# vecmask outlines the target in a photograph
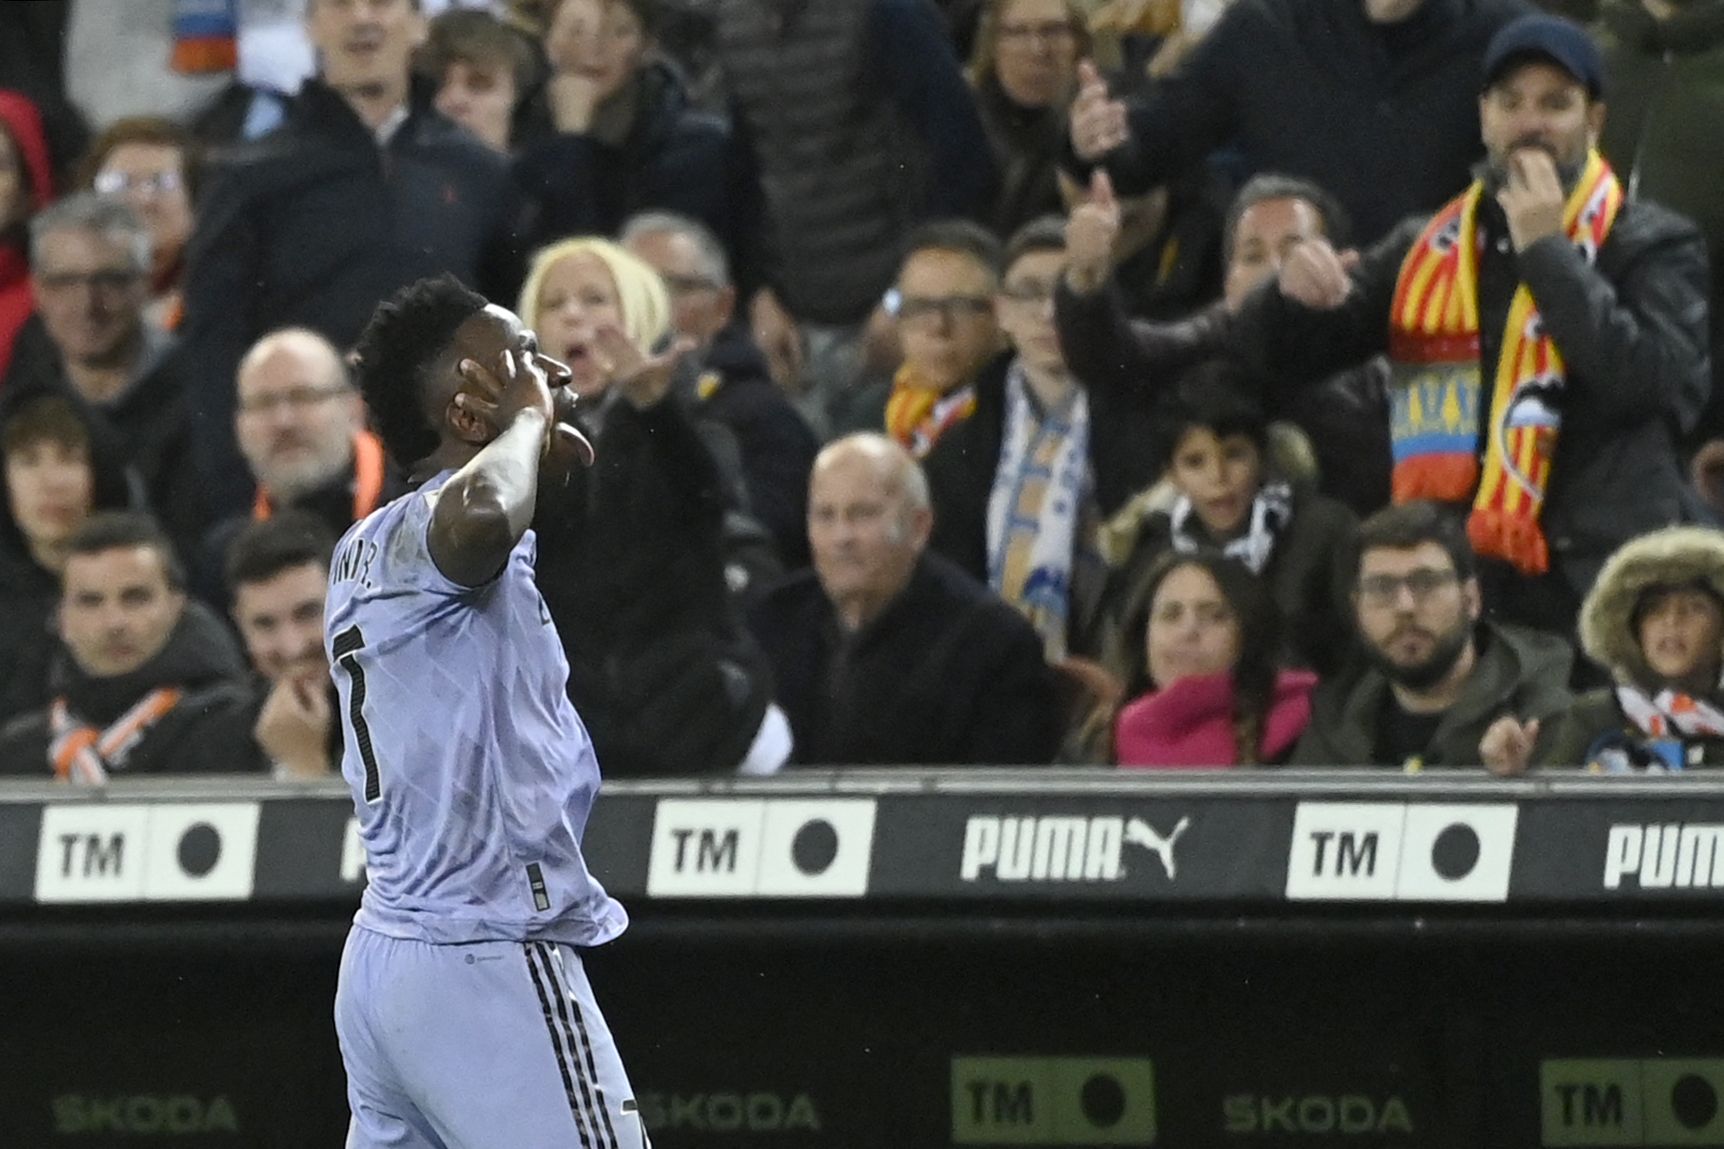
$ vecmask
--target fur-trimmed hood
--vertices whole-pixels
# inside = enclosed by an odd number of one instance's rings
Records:
[[[1648,589],[1661,586],[1702,586],[1710,589],[1724,603],[1724,531],[1696,526],[1674,526],[1654,531],[1626,543],[1607,560],[1581,609],[1578,629],[1585,653],[1609,669],[1618,680],[1643,685],[1652,679],[1631,624],[1637,603]]]

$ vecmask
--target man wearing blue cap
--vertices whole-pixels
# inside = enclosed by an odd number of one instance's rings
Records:
[[[1597,50],[1579,27],[1557,17],[1533,14],[1505,24],[1485,51],[1479,111],[1486,157],[1472,186],[1428,219],[1408,220],[1355,264],[1319,239],[1304,242],[1239,314],[1239,350],[1265,367],[1317,378],[1386,350],[1394,366],[1391,399],[1394,501],[1431,500],[1456,510],[1479,557],[1487,608],[1499,618],[1566,634],[1604,558],[1629,538],[1698,513],[1677,465],[1676,437],[1692,427],[1709,393],[1705,245],[1693,223],[1648,201],[1632,201],[1595,146],[1604,118],[1605,73]]]

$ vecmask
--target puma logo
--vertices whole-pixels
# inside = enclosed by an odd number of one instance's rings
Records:
[[[1145,820],[1134,817],[1129,820],[1124,831],[1124,840],[1155,853],[1160,860],[1168,879],[1173,880],[1176,876],[1176,864],[1174,856],[1174,845],[1182,834],[1188,829],[1191,820],[1189,816],[1183,816],[1167,836],[1163,837]]]

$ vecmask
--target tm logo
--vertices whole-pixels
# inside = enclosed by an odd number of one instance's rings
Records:
[[[1332,874],[1336,876],[1374,876],[1377,868],[1379,841],[1379,833],[1369,831],[1357,834],[1346,831],[1325,831],[1312,831],[1309,836],[1313,847],[1312,875]]]
[[[1121,857],[1125,844],[1135,845],[1156,856],[1168,880],[1177,878],[1175,845],[1191,824],[1190,816],[1181,817],[1165,836],[1144,818],[1061,816],[977,816],[967,819],[960,870],[963,882],[978,882],[986,871],[1001,882],[1030,881],[1075,882],[1117,881],[1126,876]]]

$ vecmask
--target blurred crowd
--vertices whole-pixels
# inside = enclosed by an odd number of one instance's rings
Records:
[[[340,772],[344,721],[326,660],[322,605],[336,539],[424,476],[401,414],[369,409],[350,378],[353,348],[378,304],[425,278],[450,276],[517,312],[570,375],[596,464],[539,498],[537,580],[571,665],[568,687],[609,777],[741,773],[840,765],[1363,766],[1664,772],[1724,764],[1724,17],[1721,0],[1186,0],[41,0],[0,9],[0,776],[79,782],[174,771],[318,778]],[[669,355],[669,386],[646,385],[623,365]]]

